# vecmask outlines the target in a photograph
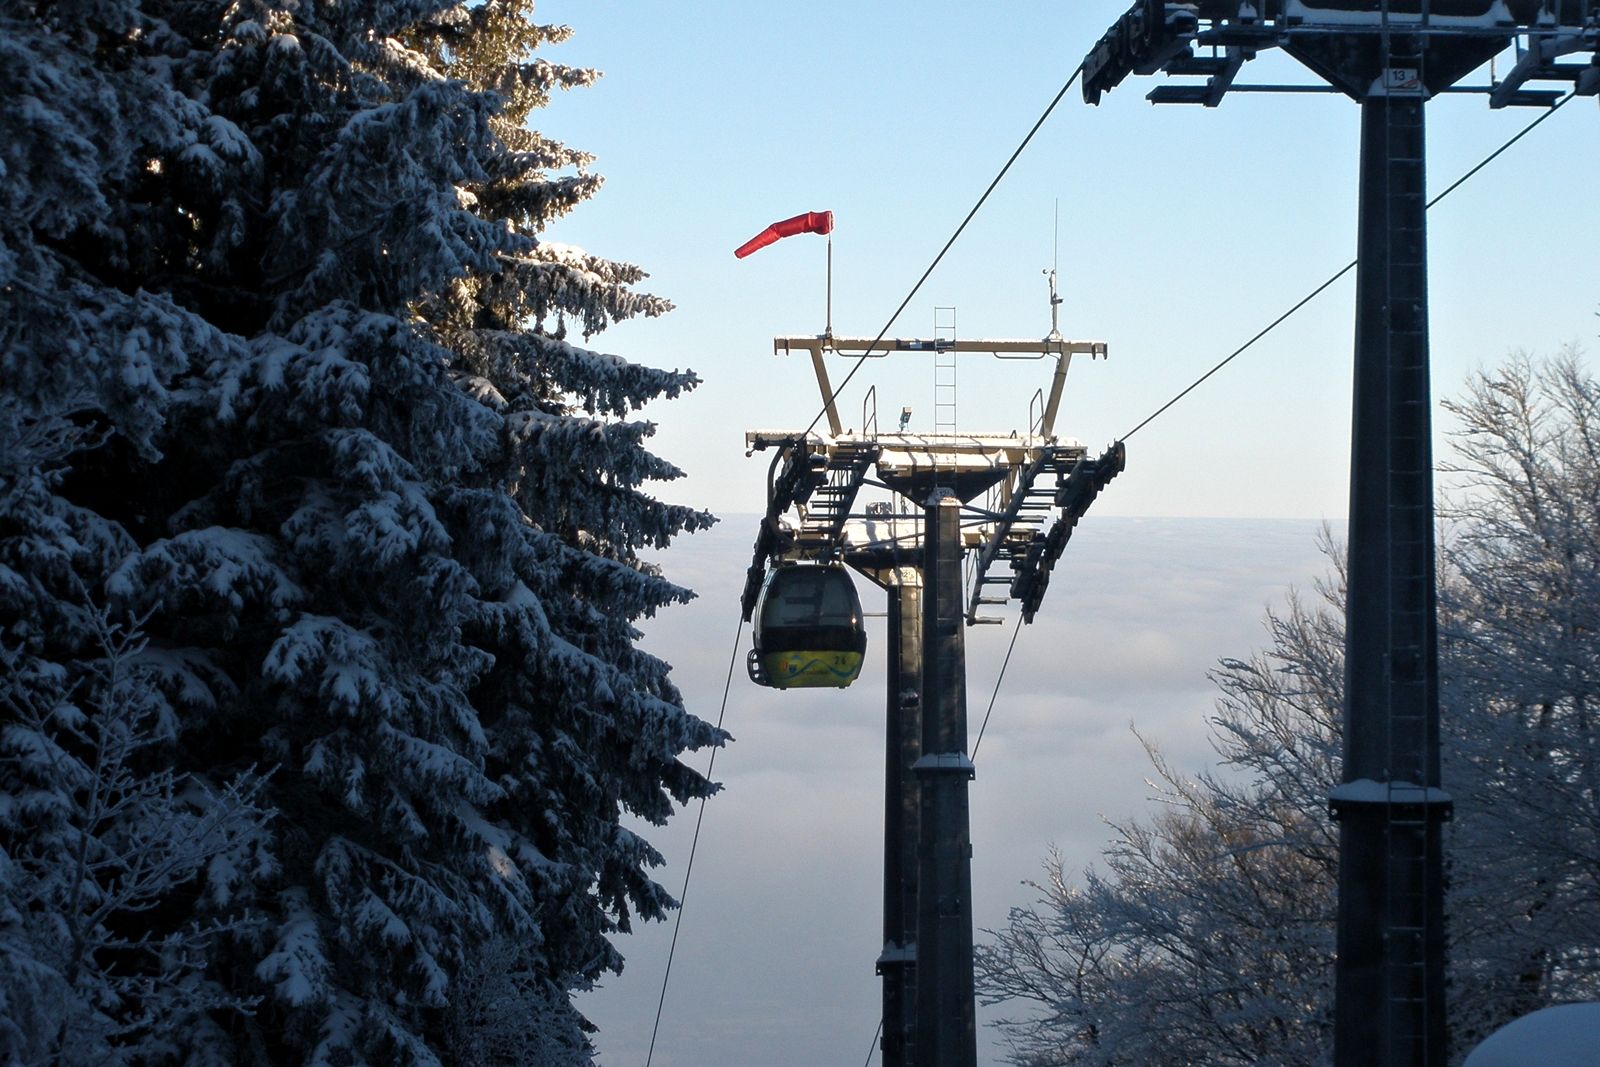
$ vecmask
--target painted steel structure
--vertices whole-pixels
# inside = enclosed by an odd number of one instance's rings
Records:
[[[1071,532],[1105,484],[1124,467],[1120,443],[1093,458],[1079,441],[1057,436],[1054,425],[1072,356],[1105,356],[1105,344],[1064,340],[1053,327],[1050,337],[1034,341],[898,340],[881,343],[831,336],[776,338],[775,353],[809,355],[822,397],[829,433],[752,430],[745,435],[749,452],[771,450],[767,512],[759,530],[741,604],[749,621],[768,570],[783,561],[845,562],[888,593],[883,944],[876,966],[883,980],[882,1062],[887,1067],[974,1067],[976,1061],[968,787],[974,771],[967,753],[964,627],[989,621],[978,609],[1016,600],[1030,622]],[[872,390],[863,405],[860,432],[843,428],[824,358],[873,352],[1054,356],[1052,381],[1033,395],[1027,433],[981,434],[879,432]],[[971,586],[963,587],[962,562],[973,560]]]
[[[1362,107],[1346,654],[1345,745],[1342,782],[1329,793],[1329,811],[1341,824],[1334,1054],[1337,1067],[1441,1067],[1447,1060],[1444,984],[1445,955],[1441,826],[1452,808],[1440,778],[1425,210],[1425,102],[1512,46],[1517,58],[1503,79],[1481,87],[1492,106],[1553,104],[1563,91],[1527,88],[1533,82],[1563,82],[1579,95],[1600,93],[1600,0],[1148,0],[1135,5],[1113,25],[1084,61],[1083,95],[1091,104],[1129,75],[1161,72],[1198,81],[1160,86],[1148,95],[1153,102],[1217,105],[1228,92],[1305,88],[1238,85],[1239,69],[1262,48],[1281,47]],[[1561,60],[1586,53],[1588,63]]]

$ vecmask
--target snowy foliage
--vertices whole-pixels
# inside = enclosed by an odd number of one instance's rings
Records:
[[[1049,858],[1035,905],[1011,910],[1008,925],[979,949],[979,990],[989,1002],[1019,1001],[1041,1010],[1000,1024],[1018,1064],[1114,1067],[1167,1063],[1315,1065],[1323,1063],[1331,1041],[1333,901],[1338,855],[1336,833],[1324,816],[1326,791],[1337,781],[1337,712],[1343,681],[1341,588],[1331,584],[1314,605],[1292,600],[1285,614],[1268,616],[1272,648],[1245,661],[1225,661],[1212,676],[1223,693],[1212,721],[1214,742],[1227,771],[1189,780],[1167,765],[1149,743],[1162,811],[1147,823],[1117,824],[1101,871],[1087,871],[1080,887],[1057,855]]]
[[[1462,797],[1453,858],[1453,937],[1472,951],[1456,953],[1454,967],[1455,1021],[1466,1042],[1475,1042],[1510,1020],[1557,1001],[1600,999],[1600,692],[1600,387],[1574,351],[1540,364],[1519,356],[1502,369],[1473,376],[1463,397],[1447,405],[1460,422],[1454,462],[1448,466],[1455,529],[1446,559],[1453,573],[1441,588],[1441,638],[1451,684],[1443,689],[1445,728],[1454,739],[1446,784]]]
[[[1338,569],[1311,606],[1297,599],[1267,618],[1270,648],[1246,661],[1225,660],[1212,676],[1222,692],[1211,729],[1223,769],[1191,780],[1167,766],[1152,747],[1162,812],[1146,822],[1117,825],[1102,867],[1077,878],[1052,856],[1033,906],[1018,908],[980,951],[980,990],[989,1000],[1032,1008],[1001,1025],[1019,1064],[1116,1066],[1155,1063],[1319,1065],[1331,1055],[1333,930],[1338,854],[1336,830],[1325,814],[1328,791],[1340,780],[1344,578]],[[1448,827],[1449,1002],[1453,1063],[1494,1029],[1539,1007],[1600,994],[1600,750],[1594,719],[1600,695],[1600,385],[1572,351],[1542,364],[1518,357],[1502,369],[1473,377],[1462,398],[1447,405],[1461,425],[1447,477],[1447,535],[1441,543],[1441,680],[1445,783],[1456,800],[1456,818]]]
[[[709,514],[654,499],[648,485],[680,474],[649,451],[640,406],[695,387],[693,373],[651,369],[577,344],[617,320],[667,311],[666,301],[636,291],[640,269],[539,240],[539,229],[598,190],[590,158],[529,130],[530,110],[596,75],[532,57],[568,31],[531,22],[531,1],[363,0],[339,5],[159,0],[89,0],[0,11],[0,632],[4,798],[0,814],[0,1057],[9,1062],[364,1063],[498,1062],[470,1031],[502,1007],[526,1024],[516,1062],[585,1062],[589,1049],[568,995],[622,962],[609,937],[673,904],[647,872],[661,857],[618,823],[625,810],[656,822],[713,787],[679,758],[724,736],[685,711],[666,664],[637,649],[635,621],[690,596],[636,554],[711,523]]]
[[[250,997],[226,990],[206,975],[206,962],[219,937],[239,926],[235,889],[241,877],[271,873],[264,814],[254,803],[262,782],[250,771],[238,774],[218,792],[194,775],[178,775],[165,765],[175,734],[174,708],[164,696],[160,665],[138,634],[110,620],[109,612],[79,603],[77,621],[90,641],[69,663],[49,663],[24,648],[0,648],[5,718],[0,734],[6,792],[0,803],[0,883],[5,890],[0,919],[0,946],[8,965],[0,973],[0,1048],[8,1063],[112,1063],[158,1061],[171,1051],[175,1029],[204,1024],[210,1011],[249,1009]],[[188,912],[171,907],[173,896],[188,893],[200,897]]]

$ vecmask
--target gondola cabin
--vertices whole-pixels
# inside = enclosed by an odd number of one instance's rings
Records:
[[[866,636],[860,601],[848,572],[842,565],[794,563],[775,566],[767,573],[755,612],[754,646],[747,660],[748,673],[756,683],[779,689],[810,687],[848,687],[859,675],[865,654]]]

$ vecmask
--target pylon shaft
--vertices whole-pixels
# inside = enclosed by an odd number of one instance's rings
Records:
[[[1438,825],[1448,809],[1440,800],[1430,399],[1429,395],[1423,95],[1372,95],[1363,101],[1359,248],[1347,606],[1344,783],[1371,783],[1371,787],[1339,790],[1334,805],[1340,821],[1340,873],[1337,933],[1335,1059],[1337,1067],[1441,1067],[1446,1061],[1442,868]]]
[[[919,802],[918,786],[913,768],[922,750],[922,583],[916,568],[903,567],[888,596],[888,679],[887,688],[883,923],[884,949],[877,968],[883,979],[883,1032],[881,1041],[882,1067],[909,1067],[914,1042]]]
[[[918,868],[915,1067],[976,1067],[976,1048],[968,788],[973,768],[966,754],[967,733],[964,662],[964,604],[962,594],[960,508],[955,496],[945,495],[929,502],[925,516],[922,753],[915,766],[920,792]]]

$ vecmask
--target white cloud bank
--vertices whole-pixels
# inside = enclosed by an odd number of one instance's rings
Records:
[[[1091,864],[1108,837],[1100,816],[1123,819],[1148,810],[1148,762],[1129,725],[1159,743],[1177,768],[1199,770],[1211,757],[1204,726],[1216,696],[1205,674],[1223,656],[1244,656],[1264,643],[1263,611],[1324,572],[1312,521],[1098,518],[1090,514],[1059,563],[1037,622],[1021,634],[980,750],[971,796],[975,917],[978,928],[1000,926],[1009,907],[1030,902],[1042,858],[1052,843],[1078,868]],[[724,723],[737,740],[717,757],[715,775],[726,788],[708,804],[653,1062],[658,1067],[790,1067],[866,1063],[879,1014],[881,986],[872,969],[881,946],[884,641],[881,618],[870,636],[869,666],[852,689],[775,692],[749,683],[739,654]],[[702,596],[648,624],[645,646],[671,663],[691,711],[715,721],[725,681],[754,518],[734,517],[662,555],[668,574]],[[621,940],[628,969],[579,1002],[601,1029],[595,1040],[604,1067],[643,1067],[672,933],[670,919]],[[968,718],[976,735],[1012,633],[1008,625],[968,629]],[[674,894],[681,888],[696,816],[692,809],[645,833],[669,859],[659,876]],[[1001,1063],[990,1032],[979,1030],[980,1063]],[[883,611],[882,595],[861,582],[866,610]]]

